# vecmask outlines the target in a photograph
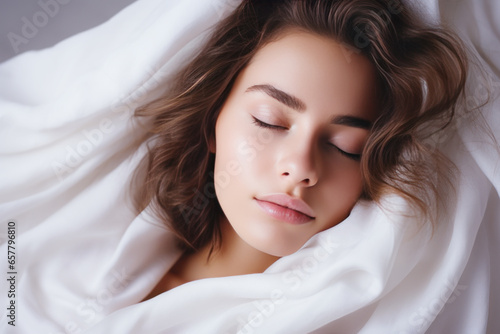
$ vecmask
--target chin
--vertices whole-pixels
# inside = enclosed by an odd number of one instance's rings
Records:
[[[276,243],[267,244],[260,243],[253,247],[258,250],[264,253],[277,257],[282,257],[290,255],[298,251],[305,243],[305,242],[298,245],[296,244],[283,244],[274,242]]]

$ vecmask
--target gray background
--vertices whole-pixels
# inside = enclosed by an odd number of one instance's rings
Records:
[[[49,47],[70,36],[98,25],[106,21],[119,11],[136,0],[59,0],[61,4],[56,0],[0,0],[0,63],[16,55],[29,50],[43,49]],[[24,39],[26,35],[27,43],[19,44],[17,51],[8,38],[10,31]],[[36,30],[25,29],[29,34],[23,34],[23,28],[27,21],[34,25]],[[45,10],[43,4],[47,5]]]

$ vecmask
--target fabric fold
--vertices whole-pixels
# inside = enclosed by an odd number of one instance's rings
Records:
[[[277,261],[263,273],[192,281],[141,303],[181,254],[171,232],[146,210],[140,213],[134,211],[129,188],[132,174],[147,152],[146,123],[132,118],[135,108],[168,90],[172,77],[197,51],[212,26],[240,2],[231,0],[190,1],[139,0],[100,26],[74,36],[47,50],[22,54],[0,65],[0,178],[1,254],[7,254],[7,223],[10,218],[16,225],[18,322],[17,333],[236,333],[482,333],[500,331],[500,321],[493,316],[500,311],[500,289],[493,283],[500,279],[500,266],[495,256],[500,252],[500,157],[498,145],[500,129],[498,64],[495,59],[498,31],[492,24],[489,7],[498,8],[493,0],[481,0],[472,4],[427,0],[421,11],[431,23],[443,18],[474,46],[489,68],[486,83],[476,71],[468,82],[470,100],[475,103],[484,97],[482,87],[491,87],[491,100],[480,110],[491,132],[472,125],[467,115],[459,119],[435,145],[457,166],[456,195],[446,194],[451,211],[438,222],[434,231],[409,216],[403,199],[388,196],[381,205],[360,201],[344,222],[311,238],[298,252]],[[475,23],[490,33],[479,34],[463,15],[472,5]],[[11,328],[4,313],[0,318],[0,331],[8,333]],[[0,295],[1,306],[9,303],[6,294]],[[1,291],[8,291],[7,280],[0,283]],[[8,266],[4,255],[0,261],[2,268]]]

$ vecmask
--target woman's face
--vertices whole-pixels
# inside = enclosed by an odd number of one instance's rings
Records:
[[[280,38],[262,47],[237,78],[216,122],[215,141],[215,163],[214,178],[217,197],[227,219],[240,238],[257,250],[276,256],[284,256],[295,252],[313,235],[337,224],[346,218],[362,192],[362,183],[359,158],[368,135],[371,122],[377,117],[378,105],[375,70],[372,64],[364,57],[328,38],[300,31],[290,31]]]

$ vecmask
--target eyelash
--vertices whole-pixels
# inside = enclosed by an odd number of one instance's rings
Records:
[[[346,152],[337,147],[337,146],[329,144],[332,146],[339,152],[343,155],[350,159],[354,160],[355,161],[360,161],[361,157],[361,154],[354,154]]]
[[[278,130],[286,130],[286,128],[282,126],[279,126],[266,123],[252,116],[253,120],[253,123],[260,127],[269,129]],[[340,153],[346,157],[352,160],[356,161],[360,161],[361,157],[361,154],[354,154],[346,152],[342,150],[336,146],[330,143],[328,145],[332,147],[338,151]]]
[[[265,128],[279,130],[285,130],[286,128],[282,126],[272,125],[264,122],[252,116],[254,124],[255,124],[260,127]]]

